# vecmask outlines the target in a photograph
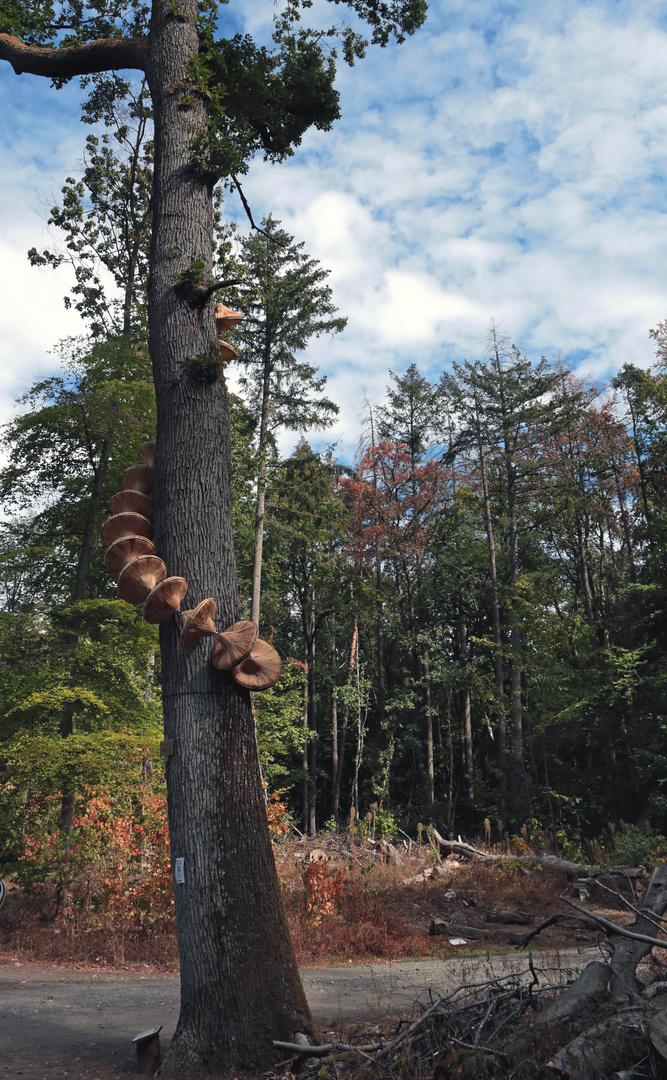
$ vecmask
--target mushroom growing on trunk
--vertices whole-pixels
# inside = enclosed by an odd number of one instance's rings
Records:
[[[217,344],[221,357],[224,361],[229,362],[237,358],[238,355],[235,349],[226,341],[219,340]]]
[[[112,496],[110,507],[112,514],[116,514],[127,511],[135,512],[141,514],[152,522],[153,518],[153,502],[151,498],[141,491],[130,489],[126,489]]]
[[[124,489],[131,489],[139,491],[149,496],[152,496],[154,481],[154,468],[148,465],[136,465],[128,468],[123,474],[122,480]]]
[[[166,578],[151,591],[143,604],[143,616],[146,621],[153,624],[162,622],[179,610],[181,602],[187,590],[187,582],[181,577],[174,576]]]
[[[215,310],[215,316],[217,331],[221,335],[224,331],[245,319],[243,314],[232,310],[222,303],[217,303]]]
[[[135,535],[120,538],[112,543],[105,554],[105,568],[112,577],[117,580],[125,566],[135,558],[141,555],[155,554],[155,547],[151,540],[143,536]]]
[[[181,646],[185,649],[193,648],[204,636],[213,636],[216,632],[216,628],[212,618],[216,609],[216,603],[214,599],[209,598],[202,601],[195,609],[183,612],[183,624],[180,640]]]
[[[218,670],[225,671],[241,663],[249,654],[258,637],[258,627],[254,622],[247,620],[242,620],[230,626],[225,632],[220,634],[213,650],[212,657],[212,663]]]
[[[144,442],[140,449],[140,457],[142,462],[149,467],[154,467],[155,461],[156,446],[155,442]]]
[[[251,690],[264,690],[275,684],[280,676],[282,665],[278,652],[269,644],[261,640],[256,640],[249,655],[239,664],[231,669],[231,674],[237,683]]]
[[[167,569],[165,563],[157,556],[152,554],[138,556],[127,564],[122,571],[118,579],[118,591],[121,598],[131,604],[143,604],[149,595],[156,586],[167,577]]]
[[[103,524],[101,533],[104,544],[109,547],[118,539],[136,536],[142,536],[152,540],[153,534],[153,527],[151,521],[139,513],[127,511],[116,514],[108,518]]]

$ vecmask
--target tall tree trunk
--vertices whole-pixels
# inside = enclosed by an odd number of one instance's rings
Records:
[[[309,686],[307,674],[308,667],[306,654],[306,660],[305,664],[306,674],[303,685],[303,701],[302,706],[303,714],[302,775],[302,823],[305,834],[308,830],[309,800],[308,757],[309,729],[308,724]]]
[[[77,566],[72,602],[77,603],[84,600],[90,569],[94,536],[100,514],[101,502],[108,465],[110,435],[103,440],[97,466],[95,471]],[[61,877],[58,883],[56,900],[58,909],[67,914],[69,907],[69,860],[76,799],[76,784],[74,772],[66,770],[62,777],[61,810],[59,820],[59,827],[63,848],[63,867]],[[77,683],[76,654],[82,620],[81,615],[74,615],[64,635],[66,647],[70,655],[69,685],[71,690]],[[62,707],[59,725],[60,735],[64,740],[74,733],[74,701],[66,701]]]
[[[337,819],[339,814],[340,798],[345,751],[346,737],[349,720],[349,693],[353,675],[355,658],[358,646],[358,619],[355,614],[346,687],[345,705],[340,735],[340,742],[338,754],[338,767],[335,777],[333,801],[333,815]]]
[[[383,613],[381,566],[379,556],[376,560],[376,641],[377,663],[377,716],[380,742],[382,750],[386,748],[385,716],[385,687],[384,662]]]
[[[309,628],[306,638],[308,674],[308,722],[309,730],[308,753],[308,831],[311,836],[316,835],[317,761],[318,725],[317,708],[315,653],[315,593],[313,588],[311,592],[311,600],[309,616]]]
[[[338,770],[338,727],[337,696],[336,675],[337,667],[336,644],[336,632],[335,613],[331,616],[332,636],[332,642],[331,646],[332,658],[331,666],[332,676],[332,754],[331,775],[332,779],[331,800],[331,814],[335,819],[334,804],[334,797],[335,781]]]
[[[270,345],[267,341],[265,348],[261,412],[260,417],[258,478],[257,485],[255,535],[255,546],[252,576],[251,620],[259,627],[264,524],[267,460],[271,365],[270,360]]]
[[[461,674],[460,703],[461,726],[463,732],[466,791],[469,820],[472,821],[475,805],[473,771],[473,755],[471,713],[471,702],[470,687],[467,674],[467,627],[465,617],[462,611],[459,621],[459,658]]]
[[[212,638],[186,652],[180,648],[178,619],[171,618],[160,625],[165,735],[175,748],[166,768],[172,860],[183,859],[184,883],[174,885],[181,981],[180,1015],[163,1075],[184,1076],[198,1063],[213,1072],[273,1061],[272,1039],[315,1030],[300,979],[281,900],[263,796],[249,693],[211,665]],[[157,401],[157,450],[155,472],[155,545],[170,574],[183,576],[188,584],[187,604],[191,607],[210,595],[217,601],[217,622],[226,627],[239,618],[231,518],[231,458],[226,388],[221,370],[197,361],[216,344],[212,306],[192,307],[173,284],[198,259],[211,275],[213,236],[212,177],[191,163],[193,141],[207,132],[204,103],[191,81],[191,60],[198,52],[197,1],[153,0],[149,78],[155,113],[155,161],[151,263],[149,288],[150,342]]]
[[[507,508],[509,524],[509,550],[512,620],[510,638],[511,655],[510,678],[510,707],[512,723],[512,813],[514,826],[517,832],[525,816],[523,803],[524,777],[523,718],[521,692],[521,676],[523,663],[522,650],[521,615],[517,589],[519,577],[518,537],[516,503],[515,440],[510,429],[504,389],[504,376],[497,343],[493,346],[502,414],[503,452],[507,490]]]
[[[499,788],[499,816],[505,831],[508,823],[507,788],[506,725],[501,629],[495,543],[491,509],[485,448],[480,438],[478,446],[480,459],[485,525],[489,555],[489,570],[492,594],[492,617],[494,641],[494,667],[496,686],[498,721],[498,763],[500,775]]]
[[[431,688],[428,649],[425,643],[422,647],[422,660],[424,675],[424,695],[426,738],[426,767],[427,805],[432,806],[434,802],[434,754],[433,731],[433,721],[431,707]]]

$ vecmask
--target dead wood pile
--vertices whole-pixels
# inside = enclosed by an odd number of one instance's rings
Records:
[[[464,1077],[474,1080],[499,1080],[508,1076],[520,1080],[544,1080],[565,1077],[569,1080],[597,1080],[602,1077],[621,1079],[667,1076],[667,969],[654,954],[667,948],[663,933],[667,919],[667,864],[662,864],[653,872],[641,907],[617,894],[636,917],[630,926],[621,927],[567,899],[562,898],[608,935],[598,959],[589,964],[575,982],[563,989],[562,975],[536,966],[530,954],[524,971],[463,986],[431,1003],[412,1023],[402,1026],[391,1038],[356,1046],[334,1042],[323,1046],[305,1046],[299,1042],[275,1044],[278,1052],[292,1054],[291,1062],[320,1072],[324,1067],[338,1077],[341,1067],[372,1069],[373,1075],[388,1072],[446,1080]],[[650,956],[651,969],[647,983],[641,983],[636,970]],[[524,943],[540,930],[539,926],[524,938]]]

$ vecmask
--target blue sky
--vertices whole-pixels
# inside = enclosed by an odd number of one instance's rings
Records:
[[[346,458],[357,440],[364,394],[373,402],[382,396],[389,368],[400,373],[413,361],[433,379],[455,359],[479,356],[491,318],[531,357],[571,357],[580,371],[604,380],[627,360],[645,366],[654,360],[648,329],[667,316],[667,21],[663,4],[646,0],[617,2],[442,0],[433,4],[424,28],[400,47],[373,50],[352,71],[341,66],[338,80],[343,116],[330,133],[310,132],[293,158],[278,166],[255,161],[243,185],[257,218],[270,212],[330,271],[335,300],[350,322],[344,335],[313,343],[311,355],[329,377],[329,392],[342,407],[338,425],[324,440],[337,439]],[[46,80],[15,76],[5,64],[0,67],[0,215],[0,283],[3,298],[0,349],[0,420],[10,415],[12,400],[31,376],[54,368],[49,350],[60,337],[80,331],[77,316],[63,311],[64,276],[29,268],[25,250],[44,241],[46,209],[80,156],[86,131],[78,119],[78,88],[54,93]],[[268,0],[232,1],[223,25],[267,39],[274,7]],[[340,19],[343,7],[317,0],[315,11]],[[238,203],[230,197],[228,214],[246,228]]]

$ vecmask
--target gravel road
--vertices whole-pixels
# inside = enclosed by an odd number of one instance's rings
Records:
[[[57,1080],[81,1077],[122,1077],[133,1069],[131,1038],[140,1031],[162,1023],[161,1042],[163,1050],[168,1046],[178,1018],[179,989],[178,976],[112,972],[93,972],[43,965],[13,962],[0,964],[0,1080]],[[526,969],[527,956],[515,953],[507,956],[459,958],[303,970],[303,984],[315,1019],[322,1030],[341,1029],[360,1019],[387,1019],[411,1013],[416,1003],[444,993],[463,983],[479,981],[496,974]],[[537,968],[571,970],[580,969],[599,954],[595,948],[533,954]]]

